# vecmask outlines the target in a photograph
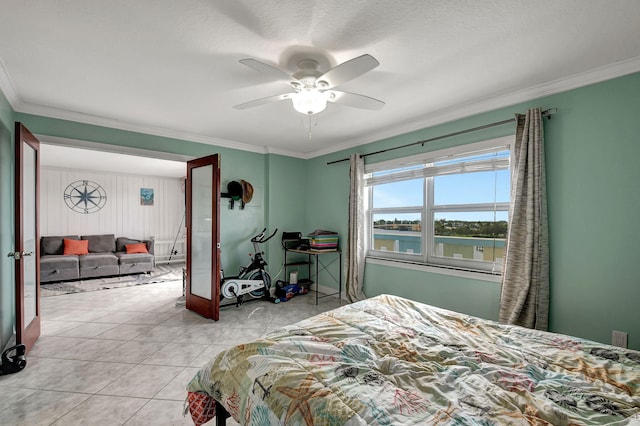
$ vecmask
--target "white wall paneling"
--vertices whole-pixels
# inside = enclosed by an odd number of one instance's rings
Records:
[[[138,239],[147,239],[153,236],[156,241],[156,255],[159,260],[168,259],[177,233],[179,241],[175,248],[178,252],[174,259],[184,259],[184,246],[183,242],[185,231],[183,219],[185,204],[183,179],[175,178],[119,174],[41,167],[40,200],[40,231],[42,236],[69,235],[112,234]],[[86,214],[76,212],[68,208],[64,201],[64,190],[69,184],[79,180],[90,180],[103,187],[107,195],[107,201],[104,207],[97,212]],[[154,192],[154,204],[150,206],[140,205],[140,188],[152,188]]]

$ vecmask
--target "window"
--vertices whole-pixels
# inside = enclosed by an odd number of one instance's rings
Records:
[[[405,158],[366,165],[365,184],[368,191],[367,204],[367,220],[369,224],[368,256],[409,262],[498,273],[502,270],[510,200],[510,155],[509,144],[513,137],[506,137]]]

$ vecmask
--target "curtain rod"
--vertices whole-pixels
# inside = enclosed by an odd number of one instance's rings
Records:
[[[517,118],[513,118],[491,123],[439,136],[415,142],[395,147],[385,149],[365,154],[360,155],[360,158],[383,153],[420,144],[422,147],[426,143],[446,138],[481,130],[514,122]],[[549,109],[542,111],[542,116],[549,118],[558,111],[556,108],[549,108]],[[325,163],[328,165],[346,161],[350,161],[348,157],[343,159],[337,160]]]

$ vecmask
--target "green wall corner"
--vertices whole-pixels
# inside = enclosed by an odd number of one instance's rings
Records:
[[[11,338],[13,331],[15,313],[14,298],[14,261],[10,258],[6,257],[6,253],[13,251],[14,243],[14,223],[13,219],[14,213],[14,160],[14,145],[13,140],[14,124],[14,112],[4,95],[0,90],[0,256],[0,348],[4,347]]]
[[[13,236],[13,210],[13,122],[22,121],[34,133],[173,153],[198,157],[220,152],[223,190],[229,180],[247,179],[255,187],[254,198],[245,208],[230,210],[224,198],[221,207],[222,264],[230,275],[247,262],[251,247],[248,239],[264,228],[281,230],[266,248],[271,273],[275,280],[282,264],[281,231],[299,231],[306,235],[317,228],[340,232],[343,252],[346,247],[348,216],[349,162],[326,165],[328,161],[346,158],[353,152],[367,153],[507,119],[532,107],[557,108],[557,114],[544,122],[545,128],[550,249],[550,330],[610,344],[612,330],[628,332],[630,348],[640,349],[640,312],[637,308],[640,292],[635,265],[639,250],[635,233],[640,202],[640,168],[636,164],[640,156],[640,122],[637,118],[637,99],[640,92],[640,72],[622,77],[420,130],[308,160],[245,151],[14,112],[4,96],[0,96],[0,245],[2,253],[12,250]],[[370,263],[366,267],[364,291],[370,296],[383,293],[396,294],[434,305],[490,319],[497,319],[500,290],[499,283]],[[513,134],[513,126],[502,126],[367,158],[368,163]],[[0,330],[4,344],[13,324],[13,265],[4,257],[0,265],[0,294],[2,298]]]

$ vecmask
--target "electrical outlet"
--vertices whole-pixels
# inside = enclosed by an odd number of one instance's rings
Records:
[[[625,332],[618,331],[614,330],[612,333],[612,343],[615,347],[616,346],[624,348],[627,348],[628,334]]]

